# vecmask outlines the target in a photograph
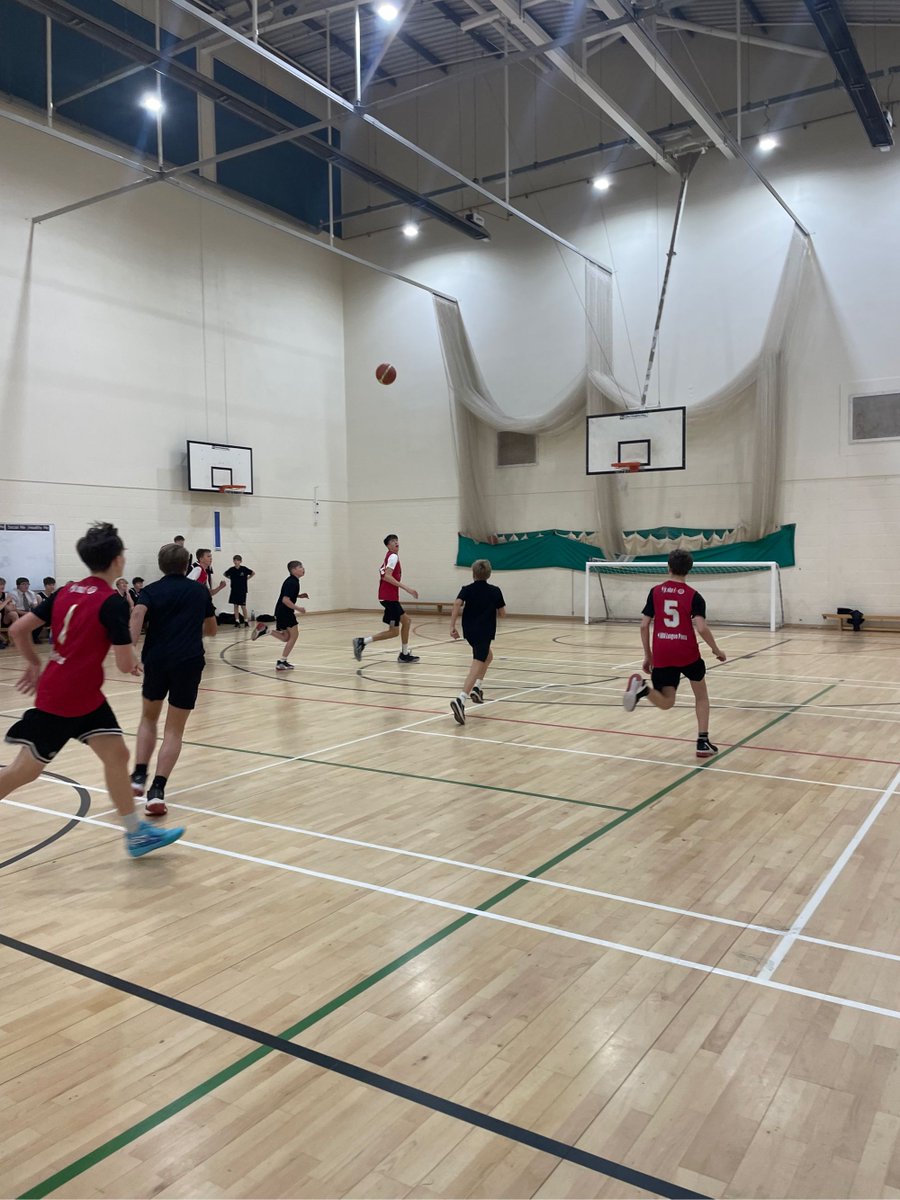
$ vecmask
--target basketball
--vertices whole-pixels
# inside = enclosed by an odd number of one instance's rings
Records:
[[[396,380],[397,374],[396,368],[391,363],[380,363],[375,372],[376,378],[382,385],[390,385]]]

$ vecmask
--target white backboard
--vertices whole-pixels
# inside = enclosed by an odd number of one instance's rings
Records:
[[[587,417],[586,452],[586,474],[614,473],[613,462],[640,462],[645,471],[685,470],[685,438],[686,408],[681,406],[668,408],[649,408]]]
[[[29,577],[32,591],[42,590],[44,576],[55,576],[54,524],[0,524],[0,576],[6,579],[6,593],[14,592],[16,577]]]
[[[244,485],[243,495],[253,495],[252,450],[247,447],[209,443],[189,440],[187,444],[188,482],[190,491],[216,492],[221,485]]]

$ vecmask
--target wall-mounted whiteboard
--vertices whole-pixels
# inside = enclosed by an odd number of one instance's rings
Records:
[[[252,449],[246,447],[187,440],[188,481],[189,491],[215,492],[223,486],[244,485],[243,495],[253,495]]]
[[[0,577],[7,579],[6,592],[14,591],[16,577],[24,576],[29,579],[33,590],[41,590],[44,577],[55,577],[55,527],[51,524],[0,524]]]

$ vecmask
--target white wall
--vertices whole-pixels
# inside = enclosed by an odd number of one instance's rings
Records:
[[[788,620],[810,622],[838,602],[876,611],[897,611],[900,569],[892,553],[900,521],[900,443],[850,449],[846,437],[846,394],[859,380],[896,386],[900,368],[895,327],[900,287],[900,244],[895,223],[900,161],[870,149],[855,116],[783,133],[781,150],[764,164],[773,181],[812,232],[816,258],[797,331],[782,434],[780,518],[797,524],[798,567],[783,576]],[[455,453],[442,363],[428,296],[353,268],[346,277],[350,489],[354,603],[371,603],[381,538],[390,527],[403,535],[405,573],[424,594],[440,600],[452,594],[464,572],[452,568],[456,536]],[[458,298],[476,354],[495,399],[511,414],[545,411],[584,365],[582,270],[576,257],[517,222],[488,216],[491,245],[465,244],[431,221],[414,244],[391,232],[350,243],[352,248]],[[692,404],[722,385],[755,356],[763,336],[793,225],[743,165],[708,153],[693,177],[664,322],[651,402]],[[615,371],[631,389],[643,379],[674,203],[674,182],[648,167],[624,173],[602,203],[583,185],[574,185],[519,204],[616,271]],[[688,471],[630,480],[622,502],[625,526],[725,524],[736,519],[749,485],[742,422],[736,421],[724,440],[693,439],[688,446]],[[583,468],[583,437],[540,438],[538,467],[500,471],[495,482],[500,528],[584,527],[590,510]],[[508,574],[502,578],[513,611],[563,613],[572,611],[572,581],[566,572]],[[398,366],[398,381],[388,389],[374,382],[374,365],[387,358]],[[386,429],[395,449],[386,459],[371,452]]]
[[[119,526],[128,548],[127,574],[155,578],[159,544],[182,532],[191,548],[213,545],[213,511],[222,513],[222,550],[213,557],[220,571],[237,552],[258,573],[249,597],[257,610],[271,610],[289,558],[306,563],[312,610],[346,607],[348,534],[342,285],[337,259],[286,236],[159,184],[41,224],[30,239],[30,217],[134,180],[134,174],[86,152],[0,121],[0,313],[0,521],[57,524],[57,578],[80,572],[73,544],[91,520],[109,519]],[[187,492],[184,444],[188,438],[252,446],[255,496],[235,499]],[[312,494],[317,485],[321,502],[318,525],[314,525]]]

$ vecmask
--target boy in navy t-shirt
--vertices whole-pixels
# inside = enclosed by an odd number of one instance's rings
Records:
[[[505,602],[501,589],[488,583],[492,570],[489,560],[479,559],[473,565],[473,583],[462,587],[454,603],[451,618],[450,637],[457,641],[461,636],[456,625],[462,612],[462,635],[471,646],[473,660],[462,691],[449,705],[458,724],[465,724],[465,702],[470,699],[477,704],[484,703],[482,688],[483,678],[493,658],[491,644],[495,637],[497,617],[506,616]]]

